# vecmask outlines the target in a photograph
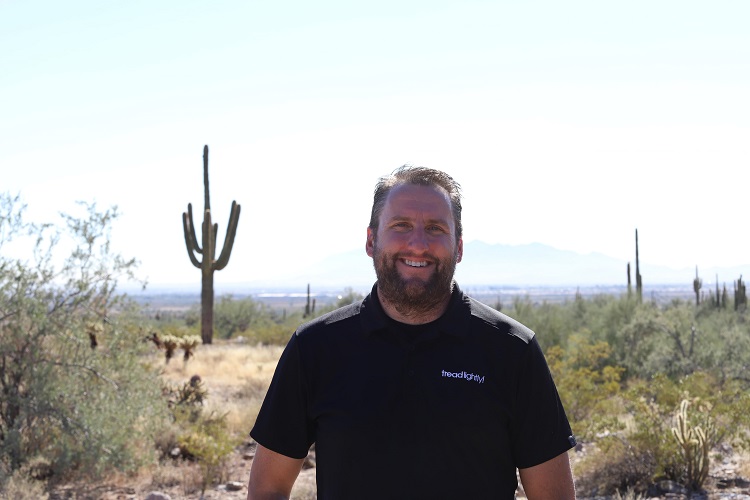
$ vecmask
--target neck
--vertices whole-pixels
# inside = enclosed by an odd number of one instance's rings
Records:
[[[451,295],[450,293],[438,302],[432,305],[428,308],[418,309],[402,306],[393,302],[383,295],[379,288],[377,290],[378,299],[384,312],[392,319],[399,322],[410,325],[417,325],[429,323],[440,318],[447,309],[450,302]]]

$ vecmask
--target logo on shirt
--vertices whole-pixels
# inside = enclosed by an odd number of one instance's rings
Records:
[[[469,381],[474,381],[480,384],[484,384],[485,377],[473,373],[469,373],[465,371],[457,372],[453,372],[442,370],[442,377],[461,379]]]

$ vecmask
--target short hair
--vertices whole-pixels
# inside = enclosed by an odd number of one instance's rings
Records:
[[[456,241],[462,237],[462,229],[461,214],[462,210],[461,199],[461,186],[451,176],[442,171],[424,167],[416,167],[404,165],[395,170],[389,175],[381,177],[375,187],[374,196],[369,226],[373,231],[377,231],[381,214],[388,196],[393,187],[405,184],[411,184],[423,186],[439,187],[445,190],[449,197],[456,230]]]

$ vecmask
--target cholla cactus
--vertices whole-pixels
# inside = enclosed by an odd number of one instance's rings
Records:
[[[165,352],[165,363],[169,363],[173,356],[176,349],[180,346],[181,342],[181,338],[173,335],[165,335],[161,337],[162,350],[163,348]]]
[[[194,356],[194,351],[201,343],[201,337],[196,335],[189,335],[191,336],[182,337],[180,340],[180,347],[184,352],[183,359],[186,364],[190,358]]]
[[[689,404],[689,400],[683,400],[676,416],[677,426],[672,429],[672,433],[680,446],[686,467],[686,485],[694,490],[700,490],[708,475],[709,465],[709,451],[717,433],[710,418],[706,415],[705,424],[705,429],[700,426],[690,427],[687,411]]]

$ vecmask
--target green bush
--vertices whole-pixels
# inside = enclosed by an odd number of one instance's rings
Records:
[[[620,379],[623,369],[606,364],[611,350],[606,342],[591,340],[591,334],[587,329],[571,336],[568,343],[568,349],[564,350],[559,346],[551,346],[545,354],[574,433],[582,440],[591,440],[599,433],[619,431],[622,426],[617,417],[621,410],[617,396],[620,391]]]
[[[222,295],[214,307],[214,326],[216,334],[221,338],[230,338],[237,334],[247,331],[250,327],[263,322],[267,319],[268,314],[265,309],[264,305],[256,301],[250,297],[240,299],[236,299],[231,295]]]
[[[168,442],[161,444],[169,448],[162,452],[171,451],[173,444],[179,446],[182,456],[198,462],[201,470],[201,492],[204,493],[207,487],[214,482],[222,479],[228,456],[240,442],[229,432],[225,414],[219,415],[214,412],[207,415],[203,412],[203,405],[208,396],[208,392],[199,376],[195,376],[181,386],[166,386],[165,390],[173,420],[173,433],[170,437],[174,437],[175,443]]]
[[[287,318],[278,314],[268,306],[250,297],[237,299],[230,294],[221,296],[214,308],[214,327],[218,338],[228,339],[241,334],[252,341],[264,344],[273,343],[285,343],[288,339],[296,324],[289,330],[289,322],[294,321],[299,322],[303,320],[300,314],[291,315]],[[187,316],[192,317],[193,313]]]
[[[28,223],[23,220],[24,207],[15,196],[0,195],[0,246],[23,245],[30,249],[22,258],[0,257],[0,452],[10,471],[17,471],[35,457],[42,456],[50,462],[53,476],[59,478],[73,472],[96,475],[108,469],[131,470],[153,459],[153,436],[165,413],[152,403],[160,398],[156,373],[140,360],[146,348],[136,312],[115,292],[116,280],[123,277],[132,278],[136,262],[112,253],[110,246],[110,225],[118,217],[115,207],[100,213],[94,205],[83,204],[85,213],[81,218],[63,214],[64,229]]]

